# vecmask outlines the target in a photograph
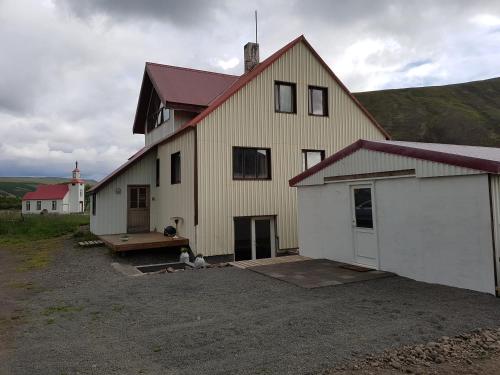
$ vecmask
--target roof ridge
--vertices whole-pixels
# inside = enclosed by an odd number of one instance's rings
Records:
[[[187,67],[177,66],[166,64],[162,64],[151,62],[146,61],[146,65],[152,65],[162,67],[172,68],[174,69],[185,70],[194,72],[198,72],[217,75],[221,75],[231,77],[236,77],[238,78],[242,76],[232,74],[222,73],[211,71],[193,68]]]

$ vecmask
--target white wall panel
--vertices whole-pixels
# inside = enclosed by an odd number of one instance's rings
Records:
[[[329,177],[358,174],[381,172],[410,169],[415,169],[417,177],[431,177],[461,175],[482,174],[483,172],[472,169],[435,162],[382,152],[364,149],[360,149],[301,181],[298,186],[324,184],[324,177]]]
[[[157,214],[157,207],[153,198],[156,200],[157,194],[155,183],[155,177],[156,149],[153,149],[146,155],[123,173],[113,179],[96,193],[96,215],[92,215],[92,207],[91,205],[90,224],[91,232],[98,235],[105,234],[115,234],[126,233],[127,229],[127,185],[150,185],[150,200],[151,218],[155,218]],[[153,231],[155,223],[153,219],[149,223]],[[116,193],[119,189],[120,193]]]

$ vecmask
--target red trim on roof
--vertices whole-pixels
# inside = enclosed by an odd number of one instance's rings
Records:
[[[299,182],[321,170],[330,165],[342,159],[358,150],[362,147],[364,141],[360,139],[354,143],[348,146],[334,154],[328,157],[319,163],[308,169],[296,176],[289,180],[289,186],[293,187]]]
[[[23,196],[22,200],[58,200],[63,199],[69,190],[69,186],[65,183],[66,184],[44,185],[38,185],[36,190],[33,192],[28,192]]]
[[[105,177],[90,189],[89,188],[88,192],[96,192],[106,185],[111,179],[117,177],[123,173],[138,160],[140,159],[150,151],[156,148],[156,143],[146,147],[144,147],[137,152],[131,157],[127,161]]]
[[[329,166],[362,148],[369,150],[383,152],[398,155],[457,166],[498,174],[500,173],[500,162],[492,160],[432,150],[423,149],[399,144],[392,144],[388,142],[381,142],[364,140],[360,139],[354,143],[334,154],[307,170],[289,180],[289,186],[293,187],[308,177]]]

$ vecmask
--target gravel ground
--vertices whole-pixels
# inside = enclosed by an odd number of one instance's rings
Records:
[[[443,336],[452,336],[481,327],[500,327],[500,300],[488,295],[452,288],[421,283],[398,277],[394,277],[344,285],[307,290],[249,271],[230,267],[133,277],[124,276],[111,268],[112,259],[105,248],[78,249],[69,241],[50,267],[32,274],[31,278],[40,291],[18,302],[25,315],[7,345],[5,360],[0,363],[0,374],[300,374],[320,372],[348,361],[351,357],[385,350],[392,347],[431,341]],[[0,273],[14,272],[0,265]]]

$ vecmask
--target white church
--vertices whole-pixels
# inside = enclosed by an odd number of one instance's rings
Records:
[[[72,172],[72,178],[70,182],[66,183],[47,185],[38,185],[36,191],[26,193],[22,199],[22,214],[36,214],[45,213],[58,214],[83,213],[85,209],[84,186],[84,181],[80,176],[80,171],[78,167],[78,162],[75,162],[75,168]]]

